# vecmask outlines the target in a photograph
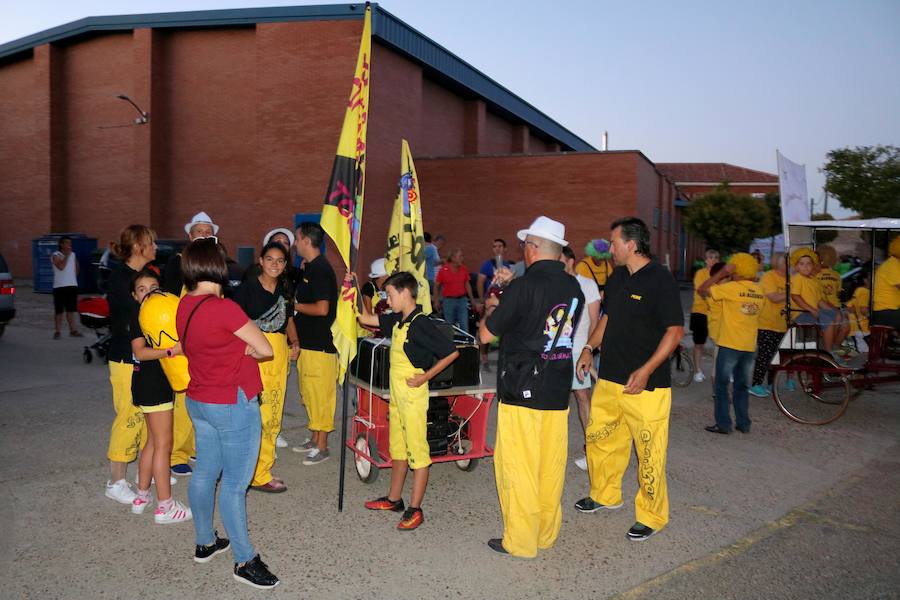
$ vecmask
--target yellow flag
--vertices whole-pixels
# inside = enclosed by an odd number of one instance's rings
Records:
[[[401,271],[407,271],[415,276],[419,285],[418,303],[422,305],[424,314],[431,313],[431,292],[426,276],[425,246],[421,204],[422,198],[420,192],[416,172],[408,143],[404,138],[402,142],[401,163],[401,175],[398,193],[394,206],[389,230],[387,248],[385,255],[386,271],[391,274]]]
[[[329,186],[324,202],[320,224],[333,241],[348,270],[354,265],[358,251],[364,200],[366,153],[366,137],[369,102],[371,47],[371,7],[366,7],[363,30],[352,88],[346,110]],[[344,284],[339,295],[335,321],[332,326],[333,342],[339,354],[339,380],[343,382],[345,372],[356,353],[357,335],[357,291],[355,287]]]

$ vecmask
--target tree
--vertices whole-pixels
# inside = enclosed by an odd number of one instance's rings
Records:
[[[771,221],[767,204],[763,201],[731,192],[725,184],[714,192],[701,196],[693,200],[687,210],[686,227],[694,235],[706,240],[708,245],[720,251],[723,255],[737,251],[747,251],[753,239],[769,235]]]
[[[769,229],[762,237],[770,237],[779,235],[783,232],[780,197],[780,193],[766,193],[764,197],[764,202],[769,214]]]
[[[816,244],[823,244],[832,242],[838,237],[838,230],[818,229],[815,233]],[[830,213],[819,213],[811,215],[811,220],[816,221],[830,221],[835,219]]]
[[[826,191],[836,197],[843,207],[858,213],[862,218],[885,217],[897,217],[900,213],[900,147],[876,145],[831,150],[827,155],[827,161],[822,170],[826,177]]]

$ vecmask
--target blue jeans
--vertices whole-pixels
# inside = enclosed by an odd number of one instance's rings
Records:
[[[719,346],[715,369],[715,418],[716,424],[720,429],[731,432],[732,428],[728,392],[729,380],[733,375],[733,385],[732,396],[734,407],[736,428],[749,431],[751,423],[748,411],[748,387],[751,380],[754,363],[754,352],[741,351]]]
[[[254,558],[257,554],[249,538],[246,511],[246,494],[255,469],[260,445],[261,425],[259,406],[256,397],[249,399],[239,387],[236,404],[215,404],[198,402],[186,397],[187,408],[194,426],[196,446],[196,461],[188,488],[188,496],[192,511],[197,545],[209,545],[215,542],[213,522],[217,478],[221,477],[219,504],[220,516],[231,543],[234,562],[243,563]]]
[[[458,298],[443,298],[442,304],[444,319],[448,322],[455,325],[465,332],[469,333],[468,321],[469,323],[468,304],[468,300],[465,296]]]

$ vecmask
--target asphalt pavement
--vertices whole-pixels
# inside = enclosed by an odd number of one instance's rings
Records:
[[[102,494],[108,471],[105,451],[113,415],[107,369],[101,361],[82,362],[83,339],[52,340],[51,298],[19,285],[18,316],[0,339],[0,572],[1,598],[141,598],[154,597],[393,598],[897,598],[900,579],[900,435],[900,385],[885,386],[862,393],[839,421],[824,427],[801,426],[786,419],[770,399],[751,398],[752,433],[723,436],[704,432],[713,417],[709,382],[674,390],[668,459],[671,523],[657,535],[641,543],[629,542],[624,535],[634,520],[633,499],[637,486],[633,460],[623,484],[626,502],[622,510],[582,515],[571,506],[588,491],[587,475],[572,464],[583,443],[575,410],[570,411],[569,461],[564,492],[562,530],[556,546],[530,561],[496,555],[485,543],[502,532],[491,459],[483,460],[473,472],[462,472],[451,463],[434,465],[424,506],[426,523],[413,533],[395,530],[397,515],[366,512],[361,503],[385,493],[389,473],[384,470],[374,484],[362,484],[348,460],[344,512],[337,512],[338,439],[332,435],[332,459],[315,466],[302,466],[302,456],[280,449],[275,471],[290,489],[282,495],[248,494],[250,537],[282,585],[269,592],[252,590],[232,581],[230,554],[201,565],[193,562],[192,524],[157,526],[149,512],[137,516]],[[305,410],[298,404],[296,378],[291,373],[283,434],[293,444],[305,440]],[[176,498],[187,501],[187,480],[182,477],[172,490]],[[492,407],[489,439],[492,443],[496,408]]]

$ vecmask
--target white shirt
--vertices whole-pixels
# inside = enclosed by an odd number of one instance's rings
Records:
[[[587,342],[590,332],[590,317],[588,308],[591,303],[600,301],[600,296],[597,284],[591,279],[576,273],[575,276],[581,289],[585,299],[584,307],[578,322],[573,340],[573,354],[580,354],[580,351]]]
[[[54,263],[53,267],[53,288],[77,286],[76,259],[74,252],[70,253],[67,259],[61,251],[55,251],[50,259],[52,264],[52,257],[57,257],[62,258],[65,262],[62,269],[58,269]]]

